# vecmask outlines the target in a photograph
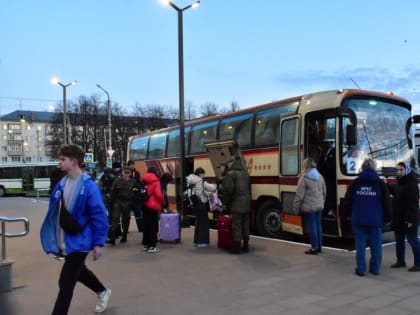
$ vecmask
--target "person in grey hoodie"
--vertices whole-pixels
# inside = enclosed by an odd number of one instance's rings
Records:
[[[322,231],[321,218],[326,196],[326,186],[324,178],[317,170],[315,161],[311,158],[306,158],[303,162],[302,173],[299,179],[294,201],[293,206],[295,212],[300,212],[302,215],[306,224],[311,244],[311,248],[304,253],[308,254],[315,255],[322,252]]]

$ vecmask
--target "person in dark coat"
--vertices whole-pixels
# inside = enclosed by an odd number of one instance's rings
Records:
[[[164,201],[163,208],[164,210],[169,211],[169,202],[167,194],[167,188],[168,184],[172,182],[173,179],[171,174],[166,172],[165,173],[164,172],[160,178],[160,181],[162,193],[164,197]]]
[[[366,271],[366,264],[365,255],[367,240],[370,239],[370,245],[371,257],[369,265],[369,272],[375,275],[380,273],[382,257],[382,228],[385,222],[389,222],[391,218],[391,201],[388,189],[375,170],[375,162],[371,159],[366,159],[362,165],[362,171],[357,179],[355,179],[348,189],[343,204],[343,210],[347,212],[351,219],[354,235],[356,251],[356,265],[355,274],[359,276],[364,276]]]
[[[143,230],[143,216],[140,203],[138,202],[133,202],[133,211],[135,218],[138,231],[138,232],[142,232]],[[130,169],[130,178],[134,179],[135,182],[138,183],[140,182],[141,178],[140,172],[136,171],[135,164],[133,160],[128,160],[127,165]]]
[[[222,181],[223,201],[232,214],[232,228],[233,232],[234,246],[230,251],[231,254],[239,254],[242,252],[249,252],[249,231],[250,219],[251,199],[250,182],[249,175],[245,168],[241,159],[237,158],[228,162],[228,170]],[[241,241],[243,241],[242,248],[241,247]]]
[[[135,184],[135,180],[130,177],[130,168],[124,167],[123,173],[122,177],[116,179],[113,183],[111,188],[112,210],[112,223],[109,238],[107,241],[108,244],[115,245],[115,241],[118,236],[119,232],[122,226],[123,233],[120,242],[125,244],[127,241],[127,236],[129,228],[130,217],[130,213],[133,206],[133,188]],[[121,227],[119,226],[121,221]]]
[[[394,197],[392,202],[393,208],[393,227],[395,235],[396,247],[396,255],[397,261],[390,266],[393,268],[406,267],[405,254],[405,240],[407,240],[411,247],[414,257],[414,265],[410,268],[408,270],[413,272],[420,271],[420,243],[417,236],[418,230],[419,193],[416,175],[411,170],[408,163],[402,162],[397,163],[397,183],[393,188],[393,193]]]
[[[325,203],[325,211],[329,216],[336,217],[337,191],[337,187],[336,164],[335,143],[331,143],[329,148],[325,153],[321,155],[318,165],[318,169],[324,178],[326,186],[327,192]]]

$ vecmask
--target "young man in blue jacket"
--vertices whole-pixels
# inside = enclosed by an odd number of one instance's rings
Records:
[[[64,255],[65,261],[60,274],[59,283],[59,291],[52,314],[57,315],[64,315],[68,313],[75,285],[79,281],[98,295],[98,303],[94,311],[98,313],[105,311],[112,291],[106,288],[86,266],[85,260],[89,252],[92,251],[93,260],[99,259],[102,254],[102,249],[107,237],[109,227],[106,209],[103,203],[100,191],[93,179],[81,169],[85,153],[80,146],[70,144],[62,146],[59,153],[59,167],[67,173],[59,182],[51,193],[48,211],[41,228],[40,236],[43,248],[46,253],[58,256]],[[78,232],[69,230],[60,218],[60,211],[68,211],[74,221],[72,225],[77,227]]]
[[[356,265],[355,274],[359,276],[364,276],[367,268],[365,258],[365,254],[367,243],[367,239],[370,239],[370,245],[371,257],[369,265],[369,272],[374,275],[379,275],[381,267],[382,253],[382,228],[384,224],[390,222],[392,209],[389,191],[386,185],[380,178],[375,169],[375,162],[371,159],[366,159],[362,165],[362,171],[357,179],[355,179],[348,189],[344,200],[343,207],[350,217],[353,228],[356,250]]]

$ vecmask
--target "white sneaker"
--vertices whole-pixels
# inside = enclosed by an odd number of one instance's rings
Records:
[[[149,249],[149,247],[147,246],[143,246],[143,251],[148,251]]]
[[[106,290],[98,294],[98,299],[99,299],[98,303],[95,308],[95,312],[97,313],[101,313],[105,311],[110,298],[111,294],[112,293],[110,289],[106,289]]]
[[[207,247],[210,245],[206,243],[201,243],[196,246],[199,248]]]
[[[333,210],[329,210],[328,215],[335,218],[336,216],[335,212]]]
[[[149,253],[158,253],[160,250],[158,248],[154,247],[150,247],[147,251]]]

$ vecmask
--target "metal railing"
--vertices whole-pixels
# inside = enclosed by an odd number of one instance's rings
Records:
[[[29,232],[29,221],[27,218],[23,217],[16,217],[12,218],[4,217],[0,217],[1,229],[0,234],[1,238],[2,250],[1,260],[3,261],[6,260],[6,237],[21,237],[27,235]],[[24,228],[25,230],[21,232],[8,233],[6,230],[6,223],[9,222],[20,222],[20,221],[24,222]]]

